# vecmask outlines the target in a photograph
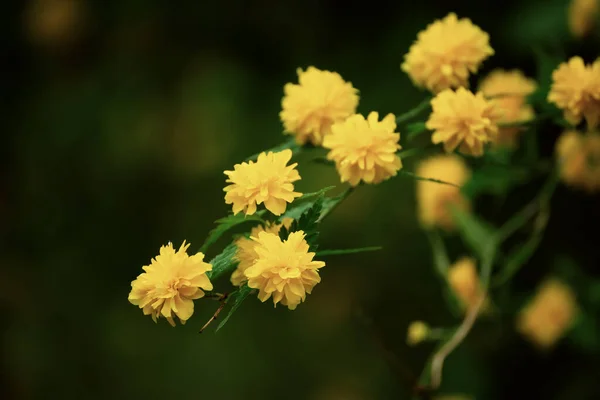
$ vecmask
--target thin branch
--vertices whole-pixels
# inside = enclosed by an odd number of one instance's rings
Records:
[[[212,322],[218,318],[218,316],[224,308],[227,303],[228,297],[229,299],[229,295],[230,294],[226,293],[222,295],[220,299],[217,299],[220,301],[220,305],[212,316],[204,325],[200,330],[199,333],[203,333],[203,332]]]
[[[400,115],[396,119],[396,123],[401,124],[417,116],[418,115],[430,106],[431,98],[427,96],[422,102],[412,109]]]

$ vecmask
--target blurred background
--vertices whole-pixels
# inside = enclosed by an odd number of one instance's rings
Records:
[[[595,59],[599,40],[574,41],[566,28],[566,0],[444,1],[424,0],[419,2],[295,0],[286,1],[26,0],[5,2],[0,24],[4,72],[0,81],[3,143],[0,147],[0,294],[2,346],[0,397],[4,399],[205,398],[236,399],[408,399],[412,380],[423,368],[434,344],[408,348],[404,341],[408,323],[419,318],[439,327],[458,323],[445,308],[426,239],[415,218],[414,181],[403,176],[375,187],[360,187],[323,225],[321,249],[382,245],[383,252],[329,258],[314,293],[294,312],[249,299],[221,332],[196,333],[217,307],[215,302],[197,301],[195,314],[186,326],[170,327],[163,319],[156,325],[126,300],[131,282],[165,242],[188,240],[197,250],[216,220],[230,211],[223,201],[224,171],[245,157],[284,141],[278,115],[285,82],[297,82],[296,68],[310,66],[337,71],[361,91],[359,112],[401,113],[417,105],[427,95],[414,88],[398,66],[419,30],[452,10],[488,31],[496,55],[484,63],[481,76],[495,67],[518,68],[535,77],[534,44]],[[463,393],[478,399],[600,399],[597,331],[592,317],[582,340],[566,338],[550,352],[541,353],[515,333],[513,316],[540,280],[567,262],[572,283],[599,276],[598,228],[600,221],[599,198],[560,187],[555,195],[548,231],[538,253],[501,296],[508,299],[497,316],[479,323],[470,338],[447,360],[442,393]],[[500,210],[485,198],[475,207],[493,221],[502,221],[539,188],[539,182],[531,182],[510,193]],[[313,191],[339,182],[334,170],[309,162],[310,156],[301,155],[299,191]],[[549,158],[560,129],[549,127],[539,135],[543,157]],[[459,240],[449,243],[453,259],[463,254],[464,248]],[[208,253],[210,259],[227,243],[221,242]],[[217,282],[215,288],[228,291],[228,280]]]

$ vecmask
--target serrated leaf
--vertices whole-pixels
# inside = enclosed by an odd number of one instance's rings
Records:
[[[492,260],[495,253],[497,245],[494,230],[487,223],[471,213],[462,210],[456,207],[451,207],[451,211],[458,230],[464,242],[472,249],[475,254],[479,256],[482,262]]]
[[[225,247],[221,253],[216,256],[209,262],[212,266],[212,271],[207,272],[207,276],[213,281],[217,279],[224,274],[233,272],[237,266],[238,262],[234,257],[237,251],[237,246],[233,243],[232,243]]]
[[[376,251],[380,250],[384,247],[378,246],[373,246],[369,247],[355,248],[347,249],[325,250],[318,251],[316,256],[320,257],[334,255],[356,254],[358,253]]]
[[[293,221],[289,228],[281,227],[279,234],[281,240],[287,240],[289,234],[300,230],[305,233],[305,239],[309,245],[311,250],[312,251],[316,250],[317,245],[316,240],[318,236],[318,221],[321,215],[322,208],[325,197],[321,194],[301,215],[299,218]]]
[[[214,222],[218,225],[212,230],[211,230],[208,237],[202,246],[200,250],[201,252],[206,253],[209,247],[213,244],[224,234],[229,230],[234,227],[240,224],[247,222],[255,221],[264,222],[260,216],[264,214],[264,210],[261,210],[253,215],[247,216],[242,213],[238,213],[237,215],[229,215]]]
[[[232,305],[227,314],[221,321],[217,327],[215,333],[225,326],[228,321],[234,312],[238,309],[241,304],[248,296],[252,292],[252,288],[250,288],[246,285],[242,285],[237,291],[232,294],[228,303],[232,301]]]

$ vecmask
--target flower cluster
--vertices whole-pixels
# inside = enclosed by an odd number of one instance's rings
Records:
[[[526,97],[531,94],[537,89],[537,85],[533,79],[527,78],[520,70],[513,70],[509,71],[498,69],[493,71],[480,83],[479,90],[496,108],[500,116],[498,120],[499,124],[516,124],[525,122],[534,118],[535,114],[533,107],[527,103]],[[520,126],[500,127],[496,138],[491,138],[494,144],[504,147],[514,148],[517,143],[517,136],[523,129]]]
[[[354,115],[348,118],[343,122],[337,123],[332,126],[332,133],[326,137],[322,146],[331,150],[326,157],[330,160],[334,160],[342,182],[348,182],[353,186],[358,185],[360,181],[367,183],[379,183],[395,175],[402,166],[401,160],[396,153],[401,147],[398,143],[400,135],[395,133],[396,125],[394,114],[389,114],[380,122],[378,112],[371,112],[366,119],[361,115]]]
[[[442,143],[446,152],[453,152],[457,147],[463,154],[475,156],[483,155],[484,145],[496,139],[498,132],[498,122],[501,116],[492,102],[486,99],[482,93],[474,94],[462,87],[455,91],[448,89],[441,92],[431,100],[432,112],[425,126],[433,131],[432,140],[434,144]]]
[[[246,215],[253,215],[257,210],[257,205],[264,203],[265,207],[275,215],[280,215],[286,210],[286,206],[296,198],[301,196],[301,193],[295,192],[293,182],[302,179],[296,169],[297,164],[287,165],[292,156],[291,150],[287,149],[277,153],[269,152],[260,154],[256,162],[250,161],[235,165],[233,171],[224,171],[228,177],[227,181],[231,185],[224,187],[226,204],[233,204],[232,210],[234,214],[244,211]]]
[[[580,123],[582,119],[586,120],[589,129],[595,129],[598,125],[600,121],[600,59],[590,65],[586,65],[581,57],[573,57],[567,63],[563,63],[553,72],[552,77],[553,82],[548,97],[548,101],[554,104],[564,112],[564,118],[571,124],[576,125]]]
[[[558,140],[556,146],[556,152],[559,164],[559,170],[561,179],[567,184],[574,187],[583,189],[589,192],[596,192],[600,191],[600,134],[595,132],[584,134],[571,130],[563,133]]]
[[[173,317],[177,316],[183,325],[192,316],[194,309],[193,300],[198,299],[204,296],[204,291],[210,291],[214,287],[205,273],[212,270],[212,265],[204,262],[204,254],[200,252],[189,257],[186,251],[189,245],[184,242],[178,251],[175,251],[171,243],[161,247],[159,255],[151,261],[151,264],[143,267],[144,273],[140,274],[131,284],[132,289],[129,295],[129,301],[143,310],[144,315],[151,315],[155,323],[158,317],[163,316],[172,326],[176,326]]]
[[[517,329],[526,337],[541,348],[548,348],[555,344],[573,324],[578,313],[578,308],[575,296],[571,288],[564,283],[556,279],[549,279],[541,285],[536,295],[526,307],[522,310],[517,323]]]
[[[248,279],[248,286],[259,290],[258,298],[263,302],[272,297],[274,305],[280,302],[292,310],[296,308],[299,303],[305,300],[306,294],[310,294],[313,288],[321,280],[317,269],[324,267],[326,263],[312,260],[316,253],[309,252],[309,246],[304,239],[305,235],[303,231],[291,232],[287,240],[282,241],[277,234],[266,232],[260,232],[257,237],[251,237],[256,243],[254,250],[258,256],[257,260],[243,272]]]
[[[320,145],[324,137],[330,133],[333,124],[344,120],[355,112],[359,100],[356,89],[349,82],[345,82],[337,72],[323,71],[311,66],[305,71],[298,69],[299,84],[287,83],[284,88],[285,95],[282,101],[282,110],[280,114],[286,133],[294,135],[299,144],[310,142],[315,145]]]
[[[465,163],[458,155],[439,155],[428,159],[420,163],[417,169],[417,174],[424,178],[435,179],[450,183],[457,186],[446,185],[424,180],[418,181],[416,191],[419,219],[422,225],[427,228],[438,227],[448,230],[455,228],[450,208],[455,207],[465,211],[470,209],[470,202],[461,192],[459,187],[466,183],[471,174]]]
[[[407,73],[416,86],[425,88],[435,93],[450,88],[467,87],[470,73],[476,73],[480,65],[485,59],[494,54],[494,50],[490,47],[488,35],[466,18],[459,19],[456,14],[451,13],[442,20],[438,20],[431,24],[423,31],[419,33],[417,39],[406,54],[401,69]]]

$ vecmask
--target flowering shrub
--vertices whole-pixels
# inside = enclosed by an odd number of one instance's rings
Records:
[[[388,114],[382,118],[376,110],[365,115],[356,113],[359,92],[338,73],[311,67],[298,71],[299,84],[286,83],[280,116],[285,134],[294,137],[226,170],[225,202],[232,205],[232,214],[220,219],[196,255],[187,256],[187,244],[175,252],[171,244],[161,247],[160,254],[133,283],[129,301],[155,320],[162,316],[174,326],[174,314],[184,323],[193,315],[194,299],[211,298],[221,303],[202,331],[225,309],[228,314],[215,329],[219,331],[247,298],[256,296],[261,302],[272,301],[294,311],[313,290],[328,290],[319,273],[328,257],[379,249],[375,247],[323,250],[317,245],[327,215],[363,185],[377,185],[401,176],[417,180],[416,214],[430,242],[434,267],[448,291],[448,308],[454,310],[458,305],[460,322],[452,328],[432,328],[426,321],[416,321],[408,328],[407,343],[413,346],[425,341],[440,341],[415,390],[417,394],[435,392],[441,384],[444,360],[464,341],[476,321],[496,312],[493,289],[508,284],[536,251],[549,218],[552,195],[561,180],[571,188],[589,193],[600,191],[600,135],[596,132],[600,116],[600,60],[586,63],[580,56],[554,63],[552,74],[537,79],[552,82],[544,86],[520,71],[498,69],[481,79],[477,93],[469,89],[469,79],[478,72],[483,62],[494,54],[487,34],[468,19],[451,14],[422,30],[408,52],[401,67],[415,85],[431,92],[419,106],[398,115]],[[581,310],[578,299],[566,280],[556,276],[542,285],[535,297],[514,313],[515,329],[539,347],[548,350],[575,327]],[[504,194],[524,179],[544,179],[536,195],[524,201],[524,207],[495,227],[478,214],[472,202],[481,194]],[[294,183],[300,179],[293,156],[322,146],[328,154],[318,160],[323,168],[335,168],[345,189],[336,195],[329,195],[331,188],[303,194],[295,191]],[[543,160],[520,151],[522,146],[535,146],[535,136],[540,123],[567,128],[556,144],[556,160]],[[247,234],[232,237],[231,243],[207,263],[202,258],[218,240],[240,224],[248,224]],[[459,235],[464,243],[464,256],[451,263],[444,244],[454,235]],[[234,286],[218,293],[211,291],[221,277],[227,277]],[[420,157],[415,173],[403,169],[403,158]],[[429,135],[432,146],[416,147],[414,137]],[[488,178],[489,170],[501,168],[509,179]]]

